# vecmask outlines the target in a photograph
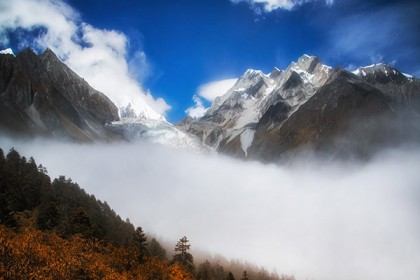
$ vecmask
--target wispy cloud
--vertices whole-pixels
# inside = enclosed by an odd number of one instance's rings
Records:
[[[8,46],[11,37],[21,42],[20,44],[41,51],[48,47],[52,49],[58,56],[76,72],[85,79],[95,88],[106,94],[117,106],[121,107],[131,103],[137,114],[143,113],[150,117],[158,118],[159,114],[163,114],[171,108],[162,98],[155,99],[146,91],[142,87],[136,79],[137,75],[132,73],[132,69],[136,69],[135,64],[139,63],[139,67],[147,67],[145,54],[139,50],[139,57],[130,60],[127,53],[129,41],[126,35],[119,31],[99,29],[80,20],[79,13],[66,3],[59,0],[55,1],[51,0],[44,1],[38,0],[16,0],[12,1],[3,1],[0,5],[0,42],[4,47]],[[28,38],[28,34],[33,36]]]
[[[188,115],[194,118],[198,118],[204,115],[204,114],[207,109],[204,105],[202,98],[209,102],[213,102],[215,98],[224,94],[236,83],[237,79],[235,78],[233,79],[226,79],[207,83],[200,86],[197,91],[197,95],[194,95],[193,98],[195,105],[189,108],[185,111]]]
[[[268,12],[279,9],[283,10],[287,10],[289,11],[295,8],[296,7],[301,6],[307,3],[311,2],[320,1],[324,1],[324,0],[231,0],[231,2],[236,3],[243,2],[247,2],[255,12],[259,14],[263,11]],[[325,0],[325,2],[329,6],[333,5],[334,1],[335,0]]]
[[[399,63],[411,65],[420,58],[420,52],[418,46],[420,42],[418,36],[412,36],[419,32],[418,21],[418,16],[412,11],[417,9],[403,3],[398,3],[394,5],[382,7],[372,12],[352,14],[341,18],[331,30],[329,41],[326,43],[328,55],[335,57],[341,57],[346,61],[350,61],[354,64],[366,63],[375,63],[382,62],[390,64],[394,63],[398,67]]]
[[[193,107],[188,108],[185,112],[189,116],[196,119],[201,117],[204,116],[204,115],[207,110],[203,104],[202,100],[197,96],[195,94],[193,97],[193,100],[195,104]]]
[[[37,161],[47,167],[50,175],[55,177],[62,174],[69,176],[97,198],[105,200],[123,217],[129,217],[131,221],[145,229],[173,241],[184,235],[188,236],[193,247],[221,254],[229,258],[238,258],[264,266],[270,270],[274,267],[278,273],[294,274],[297,279],[349,279],[418,280],[420,276],[420,209],[419,174],[420,158],[419,149],[390,151],[367,163],[309,161],[302,161],[288,167],[238,161],[220,156],[193,154],[144,143],[103,145],[72,145],[41,141],[25,143],[0,137],[0,147],[6,149],[14,145],[25,157],[34,156]]]
[[[217,97],[222,95],[226,93],[229,89],[233,87],[237,80],[236,78],[232,79],[228,79],[210,82],[200,86],[198,89],[198,95],[202,97],[211,102]]]

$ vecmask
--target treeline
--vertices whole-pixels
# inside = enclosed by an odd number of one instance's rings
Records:
[[[5,156],[3,150],[0,149],[0,223],[13,227],[32,224],[41,231],[53,231],[64,237],[79,233],[85,237],[96,238],[118,245],[128,245],[135,230],[131,223],[123,221],[106,203],[96,199],[94,195],[89,195],[70,179],[61,176],[51,182],[45,167],[38,165],[32,157],[28,160],[13,149]]]
[[[125,221],[111,209],[107,203],[96,199],[93,195],[89,195],[74,182],[62,176],[51,181],[46,168],[37,164],[32,157],[28,159],[22,156],[12,148],[6,156],[0,148],[0,279],[158,279],[185,279],[218,280],[223,279],[288,280],[293,278],[269,273],[263,270],[248,269],[242,265],[229,264],[228,269],[217,262],[206,261],[196,265],[190,251],[189,239],[182,237],[175,246],[172,256],[167,256],[165,250],[154,237],[149,241],[141,227],[135,228],[129,221]]]

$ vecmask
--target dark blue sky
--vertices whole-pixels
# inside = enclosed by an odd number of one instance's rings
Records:
[[[418,16],[420,12],[420,1],[313,0],[303,5],[297,5],[290,10],[278,9],[270,11],[262,9],[262,5],[250,4],[251,0],[236,1],[226,0],[143,0],[138,1],[92,0],[66,0],[68,4],[80,13],[80,20],[100,29],[117,30],[123,32],[128,38],[130,43],[128,59],[138,51],[144,51],[147,58],[147,71],[139,71],[139,81],[157,97],[162,97],[172,108],[167,114],[167,118],[173,122],[182,119],[185,115],[184,110],[193,105],[192,97],[200,85],[213,81],[238,77],[248,68],[260,69],[264,72],[268,72],[275,66],[283,69],[294,60],[305,53],[318,56],[325,64],[335,67],[340,66],[349,69],[378,62],[389,63],[404,72],[420,76],[420,21]]]

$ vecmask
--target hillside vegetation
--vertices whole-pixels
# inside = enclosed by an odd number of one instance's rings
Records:
[[[111,209],[109,205],[88,194],[69,178],[62,176],[51,181],[46,168],[37,164],[33,158],[27,159],[12,148],[6,156],[0,148],[0,279],[180,279],[200,279],[204,280],[229,279],[249,279],[268,280],[277,279],[288,280],[294,277],[279,276],[240,262],[231,262],[205,261],[196,265],[190,250],[189,240],[184,236],[174,245],[174,254],[167,254],[165,250],[154,237],[149,241],[142,228],[133,226],[128,219],[125,221]]]

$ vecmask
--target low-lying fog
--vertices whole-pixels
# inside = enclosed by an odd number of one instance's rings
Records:
[[[0,145],[6,152],[13,146],[23,155],[33,157],[47,168],[52,179],[61,174],[71,178],[88,192],[105,201],[124,218],[128,217],[137,226],[141,226],[147,231],[174,242],[185,234],[190,240],[192,247],[223,255],[228,258],[237,258],[261,265],[270,270],[275,269],[278,273],[292,274],[298,279],[393,279],[420,280],[420,149],[395,150],[383,153],[368,163],[327,163],[315,160],[286,167],[249,162],[243,162],[220,156],[193,154],[144,143],[134,144],[115,144],[81,145],[36,141],[28,143],[13,141],[1,138]]]

